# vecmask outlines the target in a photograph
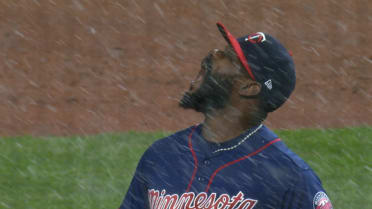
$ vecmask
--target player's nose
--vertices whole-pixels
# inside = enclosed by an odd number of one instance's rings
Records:
[[[214,49],[210,51],[209,54],[214,58],[223,58],[224,56],[224,51],[223,51],[219,49]]]

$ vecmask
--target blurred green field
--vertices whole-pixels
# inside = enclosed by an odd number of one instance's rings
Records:
[[[68,138],[54,137],[35,138],[26,136],[22,137],[4,138],[0,139],[0,208],[29,209],[99,209],[118,208],[127,189],[138,160],[146,148],[155,140],[170,133],[145,133],[129,132],[117,134],[107,134],[85,137],[72,137]],[[319,175],[333,203],[335,209],[372,209],[372,127],[359,127],[357,128],[332,129],[323,130],[317,129],[312,130],[308,129],[285,131],[275,131],[288,145],[293,150],[307,161]]]

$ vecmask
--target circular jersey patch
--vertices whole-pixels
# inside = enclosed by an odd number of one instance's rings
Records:
[[[331,202],[328,197],[324,192],[317,192],[314,197],[313,202],[313,208],[316,209],[333,209]]]

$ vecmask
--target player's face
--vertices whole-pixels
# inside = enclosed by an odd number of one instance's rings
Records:
[[[224,51],[216,49],[210,52],[202,61],[200,70],[195,80],[192,81],[189,90],[184,95],[180,102],[180,106],[186,109],[193,109],[199,112],[206,113],[214,109],[222,109],[228,104],[233,85],[234,79],[237,76],[242,76],[239,70],[236,69],[241,67],[235,63],[237,58],[232,48],[228,46]]]

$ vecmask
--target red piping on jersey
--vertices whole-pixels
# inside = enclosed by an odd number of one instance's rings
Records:
[[[195,125],[189,135],[188,140],[188,145],[191,151],[192,155],[194,159],[194,172],[193,170],[192,176],[187,187],[186,192],[189,192],[190,189],[193,181],[195,177],[197,171],[198,165],[198,161],[195,153],[192,146],[192,137],[193,133],[195,130],[196,126]]]
[[[238,162],[253,156],[257,154],[265,149],[274,143],[280,141],[280,138],[278,138],[266,144],[255,151],[247,155],[233,161],[227,163],[221,166],[217,169],[214,172],[211,176],[209,180],[209,182],[206,188],[205,192],[207,193],[209,189],[211,184],[212,184],[214,178],[217,174],[220,171],[225,168]]]

